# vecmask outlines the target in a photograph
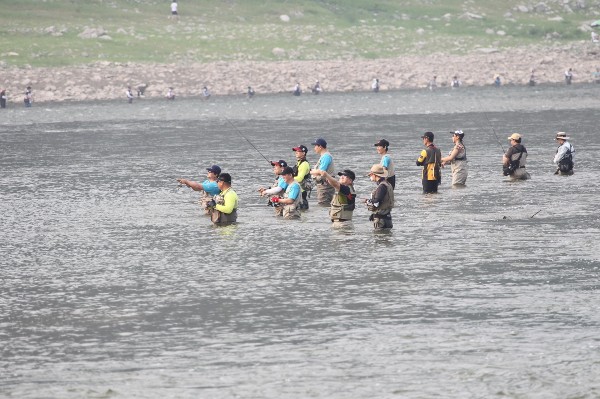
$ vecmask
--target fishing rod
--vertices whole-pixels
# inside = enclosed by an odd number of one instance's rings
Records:
[[[481,107],[482,111],[495,137],[503,152],[504,153],[506,153],[506,151],[503,146],[487,114],[483,109],[483,107]]]
[[[259,154],[270,164],[271,164],[271,161],[263,155],[253,143],[245,136],[242,133],[228,118],[224,117],[223,117],[234,129],[237,133],[249,143],[256,151]]]

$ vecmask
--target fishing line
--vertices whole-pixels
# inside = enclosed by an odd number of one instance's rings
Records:
[[[483,108],[480,103],[480,107],[484,116],[486,119],[495,137],[503,152],[504,153],[506,153],[506,151],[503,146],[487,114],[483,109]]]
[[[241,132],[228,118],[224,117],[223,117],[234,129],[237,133],[249,143],[256,151],[259,154],[270,164],[271,164],[271,161],[262,154],[258,149],[248,138],[244,136]]]

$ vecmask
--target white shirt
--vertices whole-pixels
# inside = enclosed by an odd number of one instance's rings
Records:
[[[575,155],[575,151],[572,145],[567,141],[565,141],[562,145],[558,147],[557,152],[554,158],[554,163],[558,164],[560,160],[562,160],[565,156],[567,154],[567,150],[570,149],[571,151],[571,155],[573,163],[575,158],[574,155]]]
[[[171,11],[173,12],[177,12],[178,3],[174,2],[172,2],[171,5]]]

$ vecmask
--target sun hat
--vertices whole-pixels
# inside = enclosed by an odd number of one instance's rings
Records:
[[[368,176],[372,174],[381,177],[387,177],[388,175],[388,171],[384,169],[382,165],[380,164],[374,164],[367,175]]]
[[[556,135],[555,141],[556,140],[567,140],[571,138],[567,136],[567,133],[563,132],[558,132]]]
[[[517,140],[517,141],[521,139],[523,137],[518,133],[512,133],[511,136],[508,137],[508,140]]]

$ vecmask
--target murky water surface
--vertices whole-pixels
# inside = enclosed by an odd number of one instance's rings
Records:
[[[600,305],[598,286],[600,268],[599,165],[598,115],[600,87],[591,86],[479,89],[340,94],[313,96],[258,96],[251,101],[242,98],[184,99],[169,102],[147,99],[135,103],[37,104],[32,108],[0,111],[0,396],[18,398],[434,398],[600,398]],[[393,231],[374,234],[362,205],[355,213],[354,228],[334,231],[327,218],[327,210],[313,204],[300,221],[277,220],[255,189],[272,181],[271,168],[253,146],[269,159],[293,159],[292,147],[320,136],[327,138],[338,169],[350,168],[360,176],[355,184],[360,197],[366,197],[373,187],[363,174],[379,159],[372,144],[382,136],[389,140],[398,173]],[[466,189],[451,189],[448,168],[439,195],[422,196],[417,159],[424,130],[433,130],[444,154],[451,149],[450,129],[464,129],[471,171]],[[206,167],[215,163],[232,174],[241,202],[238,225],[216,229],[202,213],[197,194],[176,184],[175,177],[203,179]],[[515,183],[505,182],[499,164],[508,133],[522,132],[532,180]],[[578,154],[574,177],[553,176],[554,133],[560,129],[570,133]]]

